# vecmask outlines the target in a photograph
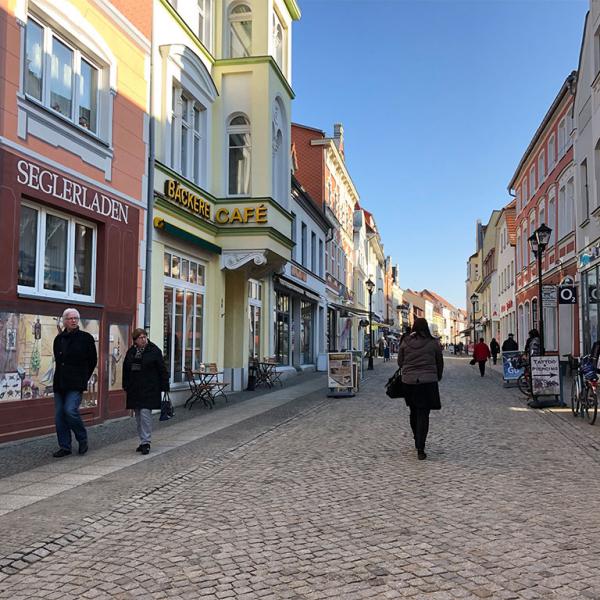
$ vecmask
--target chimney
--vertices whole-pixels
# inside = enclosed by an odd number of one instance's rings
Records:
[[[342,123],[334,123],[334,142],[340,153],[344,158],[344,131]]]

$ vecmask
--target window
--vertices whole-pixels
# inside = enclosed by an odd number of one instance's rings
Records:
[[[573,231],[574,225],[573,205],[574,197],[574,190],[573,179],[570,179],[566,185],[561,186],[559,190],[558,207],[559,212],[558,217],[558,224],[559,228],[558,235],[558,240]]]
[[[530,238],[533,234],[536,228],[536,218],[535,211],[531,211],[533,212],[530,214],[529,231],[529,236]],[[529,262],[533,262],[535,257],[534,258],[533,252],[530,252],[529,261]],[[529,245],[529,243],[527,240],[527,244]]]
[[[207,161],[206,136],[206,112],[205,107],[178,86],[174,86],[172,102],[171,153],[171,167],[199,185],[204,185],[206,181]]]
[[[55,211],[24,203],[21,207],[21,214],[19,238],[18,291],[22,293],[32,293],[66,299],[70,298],[90,301],[94,300],[95,288],[96,227],[81,220]]]
[[[534,194],[537,186],[536,185],[535,171],[535,167],[532,167],[529,174],[529,198],[533,197]]]
[[[316,245],[316,234],[313,232],[311,232],[311,272],[316,273],[317,266]]]
[[[229,157],[228,192],[229,196],[238,195],[250,195],[250,189],[251,147],[250,124],[247,118],[241,114],[232,118],[229,123],[228,130]]]
[[[260,358],[261,354],[261,326],[262,304],[262,284],[255,280],[250,279],[248,282],[248,306],[249,328],[249,358]]]
[[[313,304],[303,300],[301,302],[300,339],[300,364],[309,364],[313,362],[312,341]]]
[[[539,224],[538,226],[542,224],[542,223],[546,224],[546,220],[545,205],[543,201],[539,209],[539,218],[538,222]]]
[[[531,308],[532,328],[538,329],[538,303],[536,298],[534,298],[531,303]]]
[[[198,22],[198,37],[207,49],[212,52],[212,28],[213,6],[213,0],[197,0]]]
[[[538,187],[543,183],[545,175],[545,158],[543,150],[539,155],[538,160],[537,176],[538,178]]]
[[[77,48],[69,44],[45,25],[29,17],[27,21],[26,30],[24,77],[24,92],[30,98],[38,101],[51,110],[83,128],[95,133],[98,129],[98,94],[99,68]]]
[[[252,13],[250,7],[245,4],[237,4],[230,9],[229,16],[229,58],[250,57],[252,50]]]
[[[307,227],[305,223],[301,223],[301,263],[303,266],[307,266]]]
[[[584,221],[589,218],[590,211],[589,198],[588,179],[587,164],[587,160],[585,159],[581,164],[580,169],[581,179],[581,183],[582,191],[581,189],[582,203],[582,215]]]
[[[517,232],[516,241],[517,239],[516,248],[516,255],[517,269],[520,270],[522,269],[521,250],[521,236],[520,231]]]
[[[544,320],[544,342],[545,350],[555,351],[558,350],[557,327],[557,308],[554,306],[543,306]]]
[[[556,227],[555,229],[556,217],[555,192],[553,188],[550,192],[548,203],[548,213],[547,217],[548,221],[547,225],[552,229],[549,240],[548,247],[554,245],[556,238]]]
[[[285,30],[278,15],[274,11],[273,16],[273,32],[272,30],[273,41],[272,39],[274,57],[280,69],[284,72],[285,40]]]
[[[291,239],[293,243],[293,246],[291,252],[291,256],[293,260],[296,260],[296,215],[293,213],[291,213],[292,218],[291,225]]]
[[[567,144],[567,138],[565,120],[563,119],[560,123],[558,129],[558,152],[559,158],[562,157],[566,150]]]
[[[318,275],[323,278],[323,240],[319,238],[319,254],[318,261],[319,265],[318,269]]]
[[[170,373],[171,381],[180,382],[184,380],[184,369],[198,370],[203,359],[203,341],[205,281],[205,266],[177,252],[167,251],[163,256],[164,288],[164,315],[163,348],[165,363]]]
[[[556,154],[556,148],[555,137],[553,133],[550,137],[548,145],[548,173],[552,170],[555,164]]]

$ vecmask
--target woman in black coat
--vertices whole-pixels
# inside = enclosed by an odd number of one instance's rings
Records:
[[[127,352],[123,364],[123,387],[126,392],[127,400],[126,408],[133,410],[136,418],[138,435],[140,439],[140,444],[136,450],[144,454],[148,454],[150,450],[152,427],[152,410],[159,410],[161,406],[161,398],[162,392],[169,392],[169,375],[164,362],[163,354],[157,346],[148,340],[147,332],[143,329],[135,329],[132,334],[134,343]]]
[[[429,427],[429,416],[430,410],[439,410],[441,406],[438,385],[443,373],[443,362],[442,349],[438,341],[431,335],[427,320],[423,318],[417,318],[413,325],[412,332],[403,339],[398,355],[398,364],[401,369],[404,395],[407,404],[410,410],[410,423],[414,438],[419,460],[426,460],[425,445]]]

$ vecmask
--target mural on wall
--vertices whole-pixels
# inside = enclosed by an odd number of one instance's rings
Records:
[[[53,396],[52,382],[54,374],[53,340],[62,329],[62,317],[4,312],[0,312],[0,403]],[[81,408],[96,407],[98,400],[98,375],[97,368],[91,376],[87,391],[83,395]],[[99,320],[80,319],[80,328],[93,335],[98,351],[99,327]]]
[[[122,390],[122,361],[128,349],[129,333],[129,325],[111,324],[109,330],[109,391]]]

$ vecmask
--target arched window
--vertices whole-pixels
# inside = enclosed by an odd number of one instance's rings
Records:
[[[549,247],[553,246],[555,242],[556,238],[556,212],[555,191],[553,187],[549,193],[548,207],[547,220],[547,224],[552,230],[549,241],[548,246]]]
[[[285,50],[284,45],[285,39],[283,26],[277,14],[273,13],[273,29],[272,33],[273,39],[273,50],[275,59],[282,72],[284,69],[284,54]]]
[[[556,154],[556,148],[555,137],[553,133],[550,137],[548,144],[548,173],[552,170],[555,164]]]
[[[284,106],[279,97],[275,101],[273,106],[272,129],[272,195],[274,199],[284,207],[288,205],[289,199],[289,183],[290,179],[289,148],[288,137],[286,133],[288,131],[287,122]]]
[[[252,47],[252,12],[250,7],[246,4],[234,4],[229,13],[229,58],[247,57],[251,55]]]
[[[250,191],[251,144],[250,123],[248,119],[242,115],[236,115],[229,121],[228,130],[228,195],[249,195]]]

